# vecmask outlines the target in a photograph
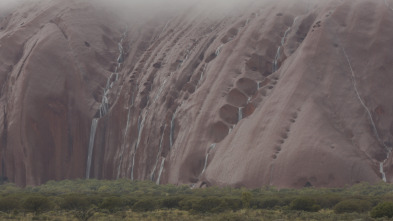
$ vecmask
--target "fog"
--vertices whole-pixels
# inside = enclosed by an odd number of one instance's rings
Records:
[[[210,15],[212,16],[230,12],[231,10],[235,10],[239,8],[239,6],[255,2],[268,1],[266,0],[0,0],[0,13],[9,12],[16,8],[19,4],[34,3],[41,1],[51,2],[52,1],[68,1],[73,3],[86,2],[92,3],[94,5],[105,8],[112,11],[114,13],[136,17],[150,17],[165,14],[180,13],[192,8],[195,12],[199,9],[202,11],[210,10]]]
[[[192,7],[197,7],[201,5],[208,6],[215,9],[220,10],[226,10],[245,3],[254,1],[256,0],[89,0],[92,2],[98,3],[104,6],[108,7],[119,8],[119,7],[128,9],[135,8],[142,10],[145,9],[164,9],[181,10],[185,8]]]
[[[12,10],[18,6],[19,5],[25,3],[23,2],[27,2],[27,0],[0,0],[0,15],[1,17],[3,13],[6,13]]]
[[[171,16],[180,13],[185,13],[190,12],[203,14],[203,16],[216,17],[221,17],[226,14],[241,10],[242,6],[255,3],[259,4],[262,2],[272,2],[276,0],[0,0],[0,17],[4,16],[9,12],[16,8],[20,4],[25,4],[41,2],[59,2],[66,1],[72,4],[85,3],[87,2],[97,7],[103,8],[114,14],[125,16],[129,19],[143,19],[164,16]]]
[[[172,15],[178,13],[182,13],[186,12],[190,9],[195,12],[206,12],[206,16],[219,16],[225,13],[229,13],[234,10],[238,10],[241,6],[249,4],[253,2],[260,2],[265,0],[88,0],[88,1],[100,6],[108,9],[113,10],[117,13],[124,15],[129,16],[136,18],[151,17],[166,15]]]
[[[1,0],[0,3],[0,9],[4,10],[7,9],[14,7],[23,2],[23,0]]]

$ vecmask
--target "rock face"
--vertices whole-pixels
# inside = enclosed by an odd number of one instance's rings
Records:
[[[392,48],[393,0],[325,1],[243,1],[239,3],[218,2],[213,5],[207,1],[196,2],[179,10],[172,10],[144,15],[113,13],[112,9],[91,1],[48,1],[26,3],[11,12],[3,12],[0,16],[0,73],[1,94],[0,107],[0,153],[2,177],[21,185],[37,185],[49,180],[81,178],[151,180],[158,183],[189,184],[198,187],[207,185],[259,187],[266,185],[281,187],[337,187],[364,181],[374,183],[382,181],[393,182],[392,157],[389,152],[393,145],[393,103],[391,99],[393,79],[393,53]]]

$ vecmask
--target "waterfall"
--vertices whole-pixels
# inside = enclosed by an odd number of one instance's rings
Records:
[[[88,150],[88,154],[86,170],[86,179],[89,179],[90,175],[91,164],[92,162],[92,157],[94,145],[94,141],[97,127],[99,119],[96,118],[92,120],[91,128],[90,133],[89,145]]]
[[[392,149],[390,148],[388,148],[388,152],[386,156],[386,159],[384,161],[380,162],[380,172],[382,176],[383,181],[386,182],[387,182],[386,175],[384,171],[384,165],[388,159],[389,159],[392,152]],[[385,148],[387,148],[386,145]]]
[[[100,106],[100,118],[101,118],[107,114],[109,107],[109,101],[107,96],[109,93],[110,88],[114,85],[112,83],[111,81],[113,75],[114,75],[113,73],[108,77],[106,85],[104,89],[102,98]]]
[[[123,48],[120,42],[118,44],[119,51],[119,55],[117,59],[117,63],[119,64],[123,63],[124,60],[123,55]]]
[[[383,143],[379,135],[375,124],[370,111],[362,99],[358,91],[357,86],[355,75],[351,64],[348,56],[343,47],[342,50],[346,58],[350,68],[351,72],[351,77],[355,92],[359,101],[363,107],[366,111],[369,117],[371,124],[372,124],[374,133],[377,139],[380,143]],[[385,146],[384,143],[383,146]]]
[[[277,52],[275,58],[273,62],[273,69],[272,71],[273,73],[277,71],[278,69],[278,61],[280,57],[281,51],[281,50],[284,46],[286,38],[288,34],[291,30],[294,24],[295,24],[298,17],[295,17],[291,27],[288,27],[284,34],[284,35],[281,39],[281,45],[278,47]]]
[[[156,183],[158,186],[160,183],[161,176],[163,171],[166,158],[162,158],[162,160],[158,176]]]
[[[113,73],[108,77],[107,81],[104,91],[108,90],[110,88],[111,84],[111,79],[113,75]]]
[[[187,48],[186,53],[183,59],[181,61],[180,59],[180,64],[178,65],[177,70],[180,69],[180,68],[186,60],[188,60],[189,55],[191,54],[191,50],[194,48],[190,47],[190,49],[188,49]]]
[[[87,162],[86,171],[86,179],[89,179],[90,175],[91,166],[95,135],[99,119],[103,117],[108,113],[109,109],[109,99],[108,97],[110,89],[113,87],[113,83],[112,79],[115,74],[115,81],[119,80],[118,68],[120,68],[120,63],[122,63],[124,59],[123,56],[124,52],[122,44],[126,35],[127,31],[127,27],[126,30],[122,33],[122,37],[119,43],[118,42],[119,54],[117,61],[118,64],[116,68],[115,67],[115,72],[111,74],[108,78],[104,89],[103,92],[101,103],[99,109],[99,118],[94,118],[92,121],[90,133]],[[118,176],[117,174],[118,178],[120,173],[120,168],[121,162],[118,167]],[[127,133],[128,127],[128,122],[127,123],[125,135]],[[131,113],[128,113],[128,120],[129,122],[129,114]],[[122,157],[121,155],[121,159],[122,161]]]
[[[388,0],[384,0],[385,4],[389,9],[393,11],[393,8],[391,7],[390,6],[387,1]]]
[[[191,49],[187,49],[186,54],[184,60],[185,62],[187,60],[189,56],[191,51],[189,50]]]
[[[292,28],[295,24],[298,18],[298,17],[297,15],[294,19],[292,26]]]
[[[134,169],[135,161],[136,149],[135,152],[133,154],[132,160],[131,175],[131,181],[135,180],[134,179]]]
[[[157,101],[163,90],[167,81],[167,79],[165,79],[163,83],[161,85],[158,92],[157,93],[154,99],[152,104],[153,104]]]
[[[286,37],[289,32],[291,29],[291,27],[288,27],[284,34],[284,35],[281,40],[281,45],[283,46],[285,42]]]
[[[118,166],[117,173],[118,171],[117,175],[117,179],[119,179],[120,175],[120,171],[121,165],[123,161],[123,156],[126,143],[126,139],[129,128],[130,119],[131,107],[128,108],[127,121],[125,131],[123,137],[123,144],[121,150],[120,156],[120,160]]]
[[[291,30],[293,26],[296,22],[296,21],[298,18],[299,17],[295,17],[291,27],[288,27],[284,34],[284,35],[281,39],[281,46],[284,46],[285,42],[285,40],[288,34]]]
[[[243,107],[239,107],[238,110],[238,122],[240,122],[243,118],[243,110],[242,112]]]
[[[387,182],[386,175],[384,171],[384,162],[381,162],[380,165],[380,172],[382,176],[382,180],[385,182]]]
[[[164,32],[166,29],[171,20],[168,20],[167,22],[160,33],[157,38],[158,40],[161,36],[163,32],[164,34]]]
[[[278,67],[278,59],[280,58],[280,54],[281,46],[279,46],[277,50],[275,58],[273,64],[273,69],[272,71],[273,73],[277,71]]]
[[[109,103],[107,95],[108,93],[108,91],[104,90],[104,94],[103,94],[101,103],[100,108],[100,118],[101,118],[107,114],[108,110]]]
[[[120,64],[124,62],[124,53],[123,42],[127,35],[127,33],[128,27],[126,27],[124,32],[122,33],[122,37],[118,43],[119,55],[117,61],[119,69],[120,68]]]
[[[151,176],[150,176],[152,181],[154,180],[154,176],[158,163],[160,156],[162,152],[162,145],[164,137],[166,126],[165,124],[164,128],[163,133],[162,133],[159,145],[159,150],[156,158],[156,162],[151,174]]]
[[[141,116],[138,117],[138,134],[137,141],[134,147],[134,151],[132,160],[131,175],[131,180],[134,180],[134,174],[135,158],[136,152],[139,146],[141,138],[141,136],[143,129],[146,116],[147,112],[146,112],[144,116],[141,119]]]
[[[135,151],[139,146],[140,140],[142,132],[143,129],[146,116],[145,114],[144,118],[143,116],[141,121],[141,117],[139,115],[138,122],[138,133],[137,142],[135,147]]]
[[[201,173],[201,176],[205,171],[207,166],[208,160],[209,155],[212,150],[216,147],[216,143],[213,143],[209,148],[206,155],[203,169]]]
[[[128,108],[127,120],[126,125],[126,129],[124,135],[124,137],[126,137],[129,127],[130,119],[131,107]]]
[[[138,117],[138,121],[137,128],[138,134],[136,143],[134,147],[134,150],[131,169],[131,180],[135,179],[134,178],[134,177],[135,155],[141,141],[141,137],[143,130],[147,114],[149,109],[148,109]],[[167,79],[165,79],[158,92],[154,99],[152,104],[154,104],[157,100],[162,92],[167,81]],[[163,137],[162,137],[160,142],[159,153],[159,155],[162,149],[162,145]],[[132,96],[131,106],[135,105],[134,104],[134,92]],[[156,169],[156,165],[151,175],[151,177],[154,176],[154,175]],[[172,123],[171,126],[172,128]],[[164,132],[162,135],[163,136]]]
[[[120,39],[122,40],[118,43],[118,48],[121,56],[123,53],[123,48],[122,43],[123,39]],[[120,63],[122,62],[117,62]]]
[[[367,113],[370,121],[373,128],[373,131],[377,140],[380,144],[380,145],[384,147],[387,152],[388,150],[387,157],[384,161],[380,162],[380,172],[382,176],[383,181],[386,182],[386,174],[385,174],[383,166],[386,161],[390,156],[391,150],[391,148],[387,147],[380,137],[376,126],[372,116],[371,112],[361,97],[357,87],[356,77],[349,58],[344,48],[342,46],[341,48],[345,57],[350,68],[351,73],[351,77],[354,89],[355,92],[359,101]]]
[[[215,54],[217,57],[221,52],[221,50],[224,45],[225,44],[222,44],[216,49]]]
[[[210,153],[207,153],[205,159],[204,165],[203,169],[201,173],[202,174],[205,172],[207,165],[209,154]]]
[[[119,54],[117,61],[118,64],[116,68],[115,67],[115,72],[113,73],[108,77],[106,85],[103,92],[102,100],[100,106],[100,118],[104,117],[108,112],[109,110],[109,100],[108,95],[111,88],[112,88],[115,81],[118,81],[119,77],[118,69],[121,67],[121,63],[125,62],[124,61],[124,50],[122,44],[123,41],[126,36],[126,32],[125,32],[122,34],[122,38],[118,44]],[[114,81],[112,80],[113,76],[115,76],[115,80]]]
[[[199,86],[201,83],[203,79],[205,71],[206,71],[207,64],[205,63],[202,70],[200,77],[200,78],[197,85]]]
[[[133,107],[134,103],[134,99],[135,101],[134,97],[134,93],[136,92],[133,92],[131,99],[131,107]]]
[[[172,148],[173,144],[173,138],[175,127],[175,121],[177,110],[176,110],[172,117],[170,131],[170,148]]]

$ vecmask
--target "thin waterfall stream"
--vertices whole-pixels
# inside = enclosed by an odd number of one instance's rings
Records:
[[[225,45],[223,44],[222,44],[216,49],[215,54],[217,56],[221,53],[222,47]]]
[[[91,167],[94,148],[94,144],[96,132],[99,120],[107,114],[109,110],[109,99],[108,97],[110,90],[113,86],[114,82],[118,80],[118,76],[119,74],[118,72],[120,67],[124,60],[124,53],[123,44],[124,40],[127,36],[127,34],[128,28],[126,27],[118,44],[119,54],[117,60],[117,67],[115,68],[115,72],[110,75],[107,80],[103,93],[102,98],[99,109],[99,117],[97,118],[93,118],[90,131],[89,143],[88,150],[86,166],[86,179],[90,178]],[[115,80],[113,80],[113,76],[115,76]]]
[[[174,143],[173,143],[175,126],[175,120],[177,112],[178,109],[176,109],[175,113],[173,115],[171,120],[170,131],[170,148],[172,148],[172,147]]]
[[[166,158],[162,158],[162,160],[158,176],[156,183],[158,186],[160,183],[161,176],[163,171]]]
[[[238,110],[238,122],[240,122],[243,118],[243,107],[239,107]]]
[[[127,134],[129,129],[130,117],[131,109],[132,105],[128,107],[127,121],[125,131],[123,137],[123,144],[121,149],[120,158],[120,159],[117,170],[117,177],[115,178],[119,179],[120,177],[120,171],[121,165],[123,161],[123,156],[126,143]]]
[[[94,144],[95,135],[98,122],[98,118],[96,118],[92,120],[91,128],[90,133],[89,145],[88,150],[87,164],[86,171],[86,179],[89,179],[90,175],[91,164],[92,160],[92,156]]]
[[[391,7],[387,1],[388,0],[384,0],[385,4],[389,9],[393,11],[393,8]]]
[[[154,175],[156,171],[160,157],[160,156],[162,152],[162,147],[165,131],[167,125],[165,124],[160,140],[158,153],[157,154],[155,165],[151,173],[150,178],[153,182],[154,178]]]
[[[136,143],[134,147],[134,150],[132,154],[131,175],[131,180],[134,180],[134,173],[135,163],[136,151],[138,150],[141,140],[143,130],[145,123],[145,121],[150,109],[149,103],[148,101],[148,106],[149,106],[144,112],[140,113],[140,115],[138,118],[138,127],[137,129],[138,135]],[[164,89],[168,80],[167,78],[164,78],[163,82],[160,87],[158,91],[150,105],[153,105],[158,100]],[[171,121],[171,131],[175,130],[174,129],[174,119],[176,115],[176,111]],[[162,149],[162,145],[163,137],[162,137],[160,142],[159,153],[160,154]],[[154,169],[151,174],[151,178],[153,177],[157,166],[157,161]],[[170,138],[171,144],[172,142],[173,136],[171,132]],[[162,135],[163,136],[164,132]],[[159,159],[158,157],[157,160]]]
[[[201,175],[204,173],[207,167],[208,160],[210,152],[215,149],[216,145],[216,143],[213,143],[209,148],[205,157],[205,160],[203,169],[201,173]]]
[[[277,71],[279,67],[278,66],[278,62],[281,56],[281,53],[283,50],[285,42],[286,39],[288,34],[289,34],[292,29],[292,28],[295,24],[298,18],[299,17],[295,17],[293,22],[291,26],[287,28],[288,29],[284,32],[284,36],[281,39],[280,43],[281,43],[277,50],[275,58],[273,62],[273,66],[272,73],[276,72]],[[259,83],[258,85],[258,90],[259,88]]]
[[[361,97],[357,87],[357,85],[355,73],[353,69],[348,55],[343,47],[341,47],[342,50],[350,69],[351,73],[351,78],[355,92],[359,101],[367,113],[373,129],[374,134],[378,142],[384,147],[387,152],[387,155],[385,160],[381,162],[380,163],[380,172],[382,176],[382,180],[387,183],[386,175],[384,169],[384,163],[389,159],[392,149],[386,146],[386,145],[382,140],[379,134],[376,126],[371,113],[369,109]]]

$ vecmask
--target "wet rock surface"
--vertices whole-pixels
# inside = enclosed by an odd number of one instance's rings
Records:
[[[332,0],[322,2],[300,1],[252,1],[220,10],[204,2],[195,7],[141,19],[127,19],[89,1],[48,1],[27,3],[11,12],[0,12],[0,126],[0,154],[2,175],[19,185],[36,185],[52,180],[81,178],[151,180],[157,183],[189,184],[196,187],[206,185],[258,187],[268,185],[283,187],[334,187],[366,181],[372,183],[380,182],[385,176],[387,182],[393,182],[392,158],[389,152],[393,142],[393,104],[391,99],[393,79],[393,54],[391,45],[393,18],[393,2],[362,0],[356,2]]]

